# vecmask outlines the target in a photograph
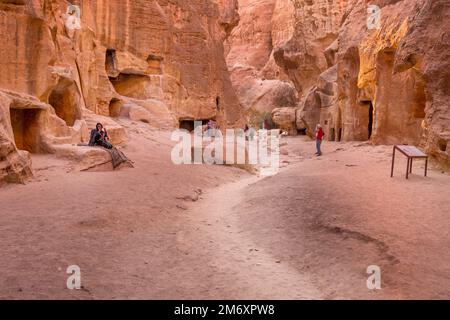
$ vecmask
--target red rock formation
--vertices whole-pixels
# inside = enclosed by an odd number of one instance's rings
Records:
[[[241,108],[230,81],[225,60],[223,42],[238,20],[235,4],[220,0],[158,1],[136,0],[110,0],[72,1],[81,8],[81,21],[79,30],[66,26],[66,21],[77,15],[68,11],[68,2],[55,0],[10,1],[0,0],[0,30],[4,38],[1,46],[2,58],[0,62],[0,90],[3,98],[0,103],[1,170],[0,181],[11,179],[18,181],[30,175],[30,160],[21,149],[31,152],[58,152],[64,154],[73,154],[73,145],[86,138],[88,129],[98,118],[95,114],[108,117],[125,116],[161,127],[173,127],[178,125],[178,120],[215,119],[223,126],[241,125]],[[107,118],[103,118],[115,143],[119,143],[125,139],[125,130]],[[33,130],[21,123],[33,121]],[[31,136],[41,137],[29,142]]]
[[[289,39],[278,41],[278,45],[274,47],[274,59],[295,85],[301,98],[300,110],[297,114],[296,128],[309,130],[309,134],[318,122],[322,124],[330,140],[370,140],[376,144],[412,144],[419,145],[443,162],[449,163],[450,113],[448,102],[450,94],[449,67],[450,59],[448,54],[450,26],[450,2],[445,0],[433,0],[323,1],[295,0],[292,14],[295,21],[294,28],[285,33]],[[374,29],[368,24],[369,4],[380,7],[380,25]],[[287,1],[279,0],[281,4]]]
[[[87,138],[88,129],[99,120],[106,122],[115,144],[126,140],[126,132],[112,118],[120,116],[166,128],[177,126],[179,121],[214,118],[223,126],[241,126],[245,120],[242,107],[248,112],[247,117],[270,112],[284,129],[294,133],[299,129],[309,129],[321,122],[330,140],[370,140],[379,144],[407,143],[420,145],[443,162],[449,163],[450,119],[450,56],[450,4],[448,0],[155,0],[110,0],[72,1],[82,9],[79,28],[66,25],[68,21],[75,22],[76,11],[68,10],[68,2],[61,0],[0,0],[0,30],[2,35],[0,72],[0,181],[22,181],[31,174],[31,161],[28,153],[56,153],[81,157],[83,152],[72,146]],[[381,8],[379,28],[368,28],[368,4]]]
[[[306,93],[315,83],[319,75],[324,71],[331,66],[323,52],[338,38],[339,29],[345,10],[348,0],[321,0],[317,1],[303,0],[293,0],[292,9],[293,28],[287,35],[289,37],[280,42],[274,50],[274,56],[278,65],[283,68],[295,85],[298,91],[302,94]],[[287,0],[280,0],[284,4]]]
[[[276,6],[276,0],[239,0],[239,10],[240,20],[239,24],[232,33],[229,40],[230,50],[227,57],[227,61],[231,74],[232,82],[241,103],[249,114],[270,112],[277,107],[297,107],[297,94],[293,85],[288,79],[281,76],[282,71],[275,63],[273,59],[273,50],[274,44],[273,40],[274,18],[282,18],[274,15],[277,8],[279,13],[282,9]],[[277,36],[284,31],[283,26],[277,24]]]
[[[381,1],[375,2],[381,9],[381,25],[379,30],[368,30],[366,23],[367,7],[363,2],[353,6],[340,32],[337,56],[338,80],[338,102],[328,118],[321,121],[328,121],[330,132],[342,129],[342,140],[367,140],[371,129],[373,142],[379,144],[392,144],[397,143],[420,144],[430,153],[445,161],[450,160],[447,145],[450,140],[448,99],[450,95],[449,68],[450,59],[447,55],[449,43],[446,38],[450,31],[450,3],[446,1]]]

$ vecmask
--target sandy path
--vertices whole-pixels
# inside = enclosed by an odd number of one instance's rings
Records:
[[[180,233],[179,240],[187,252],[194,252],[197,260],[203,261],[204,265],[209,267],[200,271],[204,274],[201,282],[206,288],[200,292],[193,292],[191,296],[196,298],[221,299],[319,299],[322,295],[313,285],[309,274],[298,271],[290,265],[279,260],[256,241],[245,234],[248,229],[246,225],[241,225],[240,217],[242,213],[239,209],[242,203],[246,190],[259,181],[259,178],[249,178],[217,188],[205,195],[206,199],[193,209],[190,215],[189,224],[197,226],[196,230],[187,230]],[[193,282],[192,287],[198,287],[198,283]],[[187,272],[186,277],[190,277]]]
[[[313,144],[301,138],[289,138],[283,141],[283,169],[279,175],[262,180],[235,168],[211,166],[173,166],[168,158],[171,146],[166,134],[132,126],[129,132],[139,134],[124,150],[136,163],[136,169],[116,172],[78,172],[70,170],[73,164],[47,157],[36,157],[37,180],[25,186],[9,186],[1,190],[0,239],[0,298],[153,299],[212,299],[429,298],[449,298],[450,228],[450,176],[432,169],[428,180],[417,175],[408,182],[401,177],[402,167],[398,166],[397,178],[390,179],[388,175],[390,148],[327,143],[324,158],[317,159],[310,156]],[[383,290],[375,292],[366,288],[366,267],[375,263],[382,268]],[[75,264],[81,266],[83,291],[70,291],[65,288],[67,266]]]
[[[431,170],[428,178],[422,177],[423,163],[416,163],[414,176],[407,182],[402,174],[404,163],[399,160],[395,178],[389,178],[391,147],[377,147],[356,143],[341,144],[327,143],[329,153],[321,159],[309,155],[314,145],[303,138],[289,139],[284,144],[283,170],[276,176],[264,179],[253,178],[226,185],[206,194],[206,199],[190,213],[194,225],[201,226],[195,232],[199,239],[192,241],[192,233],[185,234],[186,250],[190,252],[201,251],[211,256],[211,263],[217,270],[206,278],[214,287],[195,297],[203,298],[310,299],[446,299],[450,297],[450,232],[450,176],[436,169]],[[365,271],[369,265],[379,265],[382,271],[382,290],[369,290],[366,285],[368,275]],[[209,238],[215,245],[204,243]]]
[[[34,157],[36,180],[26,185],[11,185],[0,189],[0,298],[99,298],[158,298],[174,296],[190,297],[191,288],[185,287],[175,275],[179,268],[186,268],[195,274],[199,264],[195,261],[191,265],[178,239],[178,232],[196,228],[186,223],[188,205],[193,202],[183,199],[194,198],[204,189],[212,188],[249,176],[244,171],[227,167],[197,166],[174,166],[170,160],[171,143],[166,132],[151,131],[143,124],[140,128],[130,128],[130,135],[134,138],[124,150],[135,162],[136,169],[127,169],[116,172],[79,172],[72,170],[75,164],[45,156]],[[81,267],[84,290],[73,292],[65,288],[68,275],[64,272],[69,265],[77,265]]]
[[[450,176],[434,168],[427,179],[423,177],[423,163],[416,163],[415,174],[408,182],[402,174],[406,161],[399,161],[395,179],[389,178],[391,147],[376,147],[355,143],[342,144],[326,143],[326,155],[322,158],[308,157],[308,151],[314,148],[312,142],[303,142],[299,139],[289,139],[284,151],[289,154],[284,159],[292,164],[276,176],[262,181],[247,190],[240,208],[239,224],[246,226],[244,236],[258,242],[261,247],[278,259],[287,263],[299,272],[306,272],[312,276],[312,282],[326,298],[361,298],[365,299],[406,298],[416,298],[449,299],[450,292]],[[381,266],[383,291],[369,291],[366,286],[366,268],[370,265]]]

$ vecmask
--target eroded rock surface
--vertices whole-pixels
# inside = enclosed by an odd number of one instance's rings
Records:
[[[20,181],[31,174],[30,162],[21,150],[33,153],[59,153],[64,147],[86,141],[89,128],[98,121],[106,121],[111,136],[116,143],[124,142],[125,132],[110,117],[129,117],[134,120],[146,122],[155,127],[167,129],[177,127],[180,121],[215,119],[222,127],[242,125],[241,107],[231,83],[225,60],[223,43],[239,20],[236,1],[208,0],[170,1],[162,0],[112,1],[108,0],[72,1],[73,5],[79,6],[81,13],[79,28],[68,26],[66,22],[76,16],[65,1],[54,0],[2,1],[0,3],[0,30],[2,34],[0,88],[2,94],[0,122],[3,128],[0,134],[2,145],[0,158],[2,169],[0,180]]]
[[[437,1],[419,0],[417,1],[379,1],[375,3],[380,7],[380,28],[371,30],[367,25],[367,5],[359,2],[352,7],[339,33],[339,44],[336,51],[337,89],[334,93],[335,101],[329,106],[323,102],[315,112],[321,114],[320,120],[327,130],[331,139],[356,140],[366,140],[370,138],[375,144],[410,144],[421,145],[427,152],[448,163],[450,159],[447,146],[450,140],[450,109],[447,104],[450,97],[449,65],[450,61],[449,50],[450,19],[450,1]]]
[[[311,136],[317,123],[321,123],[329,140],[363,141],[370,140],[376,144],[411,144],[418,145],[443,162],[449,163],[450,121],[450,110],[448,103],[450,94],[449,67],[450,2],[446,0],[380,0],[376,1],[340,0],[269,0],[261,1],[241,0],[240,5],[240,23],[232,34],[232,47],[227,59],[232,75],[233,84],[243,105],[250,108],[255,106],[264,111],[276,109],[273,113],[275,123],[280,127],[286,128],[286,118],[280,115],[294,114],[292,110],[277,110],[284,107],[297,108],[295,126],[297,130],[306,130]],[[271,98],[263,84],[270,80],[278,89],[287,84],[293,86],[297,99],[293,99],[293,95],[284,90],[284,99]],[[378,20],[373,8],[379,9]]]
[[[2,35],[0,72],[0,181],[22,182],[32,175],[30,153],[59,153],[87,139],[91,127],[98,121],[106,122],[115,143],[126,142],[126,131],[113,119],[123,117],[147,123],[153,127],[168,129],[183,125],[190,126],[194,120],[215,119],[222,127],[244,127],[245,122],[255,118],[259,126],[265,116],[272,114],[276,125],[293,134],[299,130],[312,134],[313,127],[320,122],[331,140],[370,140],[377,144],[416,144],[443,162],[450,163],[450,110],[448,103],[450,96],[450,2],[446,0],[339,0],[145,0],[127,1],[111,0],[72,1],[81,8],[80,27],[72,28],[66,23],[77,15],[61,0],[36,0],[22,1],[0,0],[0,30]],[[380,7],[380,19],[375,28],[368,26],[369,5]]]
[[[274,41],[272,33],[275,25],[277,34],[284,32],[284,27],[277,22],[284,23],[284,17],[275,16],[276,12],[281,12],[283,8],[279,8],[275,0],[239,0],[239,10],[240,20],[239,24],[232,32],[229,40],[230,50],[227,57],[227,61],[231,76],[232,82],[241,103],[246,110],[248,116],[253,113],[270,113],[274,108],[289,107],[293,108],[297,106],[297,92],[294,85],[287,77],[283,78],[280,74],[284,72],[276,64],[273,58]]]

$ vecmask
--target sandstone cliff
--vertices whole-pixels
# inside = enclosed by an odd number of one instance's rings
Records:
[[[316,124],[321,123],[324,127],[329,140],[361,141],[370,140],[376,144],[413,144],[422,146],[426,151],[443,162],[449,163],[450,121],[450,110],[448,102],[450,97],[449,62],[450,4],[448,0],[282,0],[262,1],[240,0],[241,23],[232,34],[232,47],[227,59],[232,75],[232,81],[244,106],[273,111],[273,118],[279,127],[292,133],[302,130],[311,135]],[[283,92],[284,99],[268,97],[264,84],[267,79],[275,82],[274,88],[282,88],[284,83],[295,86],[296,102],[286,105],[283,101],[293,101],[291,92]],[[377,23],[373,26],[373,8],[380,8]]]
[[[21,181],[31,174],[29,158],[26,153],[67,153],[67,149],[87,138],[88,128],[100,120],[106,121],[115,144],[125,140],[125,131],[110,118],[121,116],[147,122],[154,126],[169,128],[182,124],[189,126],[193,120],[215,119],[223,126],[241,125],[240,105],[230,81],[225,61],[223,42],[239,19],[236,8],[226,1],[200,0],[107,0],[75,1],[39,0],[0,0],[0,31],[3,36],[0,80],[0,181],[8,180]],[[66,26],[69,15],[69,4],[77,5],[81,10],[81,28],[70,28]]]
[[[381,8],[379,28],[371,29],[367,26],[368,2],[356,0],[348,10],[340,30],[337,45],[333,50],[335,65],[319,78],[315,94],[321,98],[322,93],[329,91],[333,98],[329,104],[327,99],[319,99],[314,103],[305,103],[306,119],[318,117],[327,130],[329,138],[333,140],[370,140],[376,144],[411,144],[420,145],[428,152],[444,162],[450,163],[448,146],[450,139],[450,110],[448,102],[450,97],[449,63],[450,2],[446,0],[394,1],[382,0],[369,3]],[[313,122],[309,122],[308,126],[312,128]]]
[[[377,144],[407,143],[420,145],[442,162],[449,163],[450,111],[448,103],[450,96],[450,2],[446,0],[177,0],[97,0],[68,2],[61,0],[0,0],[1,61],[0,88],[0,181],[21,182],[32,174],[30,153],[54,153],[82,160],[87,151],[74,146],[87,139],[88,131],[98,120],[106,123],[114,143],[120,143],[126,140],[126,131],[113,120],[117,117],[127,117],[159,128],[192,127],[194,120],[216,119],[222,126],[242,126],[254,116],[271,113],[279,127],[293,134],[305,131],[311,135],[315,124],[322,123],[329,140],[370,140]],[[81,22],[79,28],[69,28],[67,22],[74,13],[68,10],[70,4],[80,6]],[[369,28],[370,5],[379,7],[379,25]]]
[[[278,43],[278,39],[292,27],[293,19],[286,21],[288,17],[281,12],[290,13],[275,0],[239,0],[239,8],[240,22],[231,34],[229,41],[230,48],[227,57],[227,61],[233,85],[242,105],[247,111],[248,116],[255,113],[267,113],[278,107],[297,107],[297,93],[293,84],[286,76],[283,78],[284,71],[274,63],[273,53],[274,45]],[[285,1],[288,6],[289,1]]]

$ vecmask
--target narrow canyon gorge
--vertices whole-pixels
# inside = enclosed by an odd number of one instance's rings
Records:
[[[33,175],[29,153],[74,154],[71,145],[87,139],[88,129],[94,118],[105,117],[114,143],[124,143],[126,134],[113,118],[125,117],[161,128],[174,128],[196,120],[215,120],[224,128],[244,127],[247,122],[256,126],[266,117],[270,117],[277,127],[292,134],[312,134],[317,123],[322,123],[328,141],[370,141],[375,144],[412,144],[422,146],[426,152],[444,164],[449,164],[450,112],[449,5],[447,0],[370,1],[380,8],[381,26],[372,30],[367,27],[368,1],[354,0],[307,1],[297,0],[143,1],[72,1],[81,8],[81,29],[69,30],[64,23],[68,2],[47,0],[17,1],[2,0],[0,4],[3,41],[0,79],[1,97],[1,161],[0,182],[20,182]]]
[[[34,298],[279,299],[322,299],[449,298],[450,189],[450,0],[0,0],[0,243],[0,298]],[[212,121],[220,130],[269,129],[281,131],[280,174],[263,179],[257,169],[244,166],[176,166],[171,162],[172,132],[178,128],[193,132],[198,122],[207,127]],[[430,158],[429,178],[414,176],[406,182],[398,166],[395,179],[389,177],[393,145],[416,146]],[[134,168],[114,170],[109,150],[87,146],[97,122],[107,128],[109,140],[132,160]],[[63,290],[66,264],[88,265],[87,284],[79,294]],[[365,286],[365,268],[375,262],[387,270],[385,291],[369,293]],[[314,157],[317,124],[324,128],[324,157]],[[335,288],[331,286],[335,274],[342,278]],[[67,24],[79,14],[79,26]],[[417,160],[415,171],[425,169]],[[408,273],[418,281],[408,283]]]

